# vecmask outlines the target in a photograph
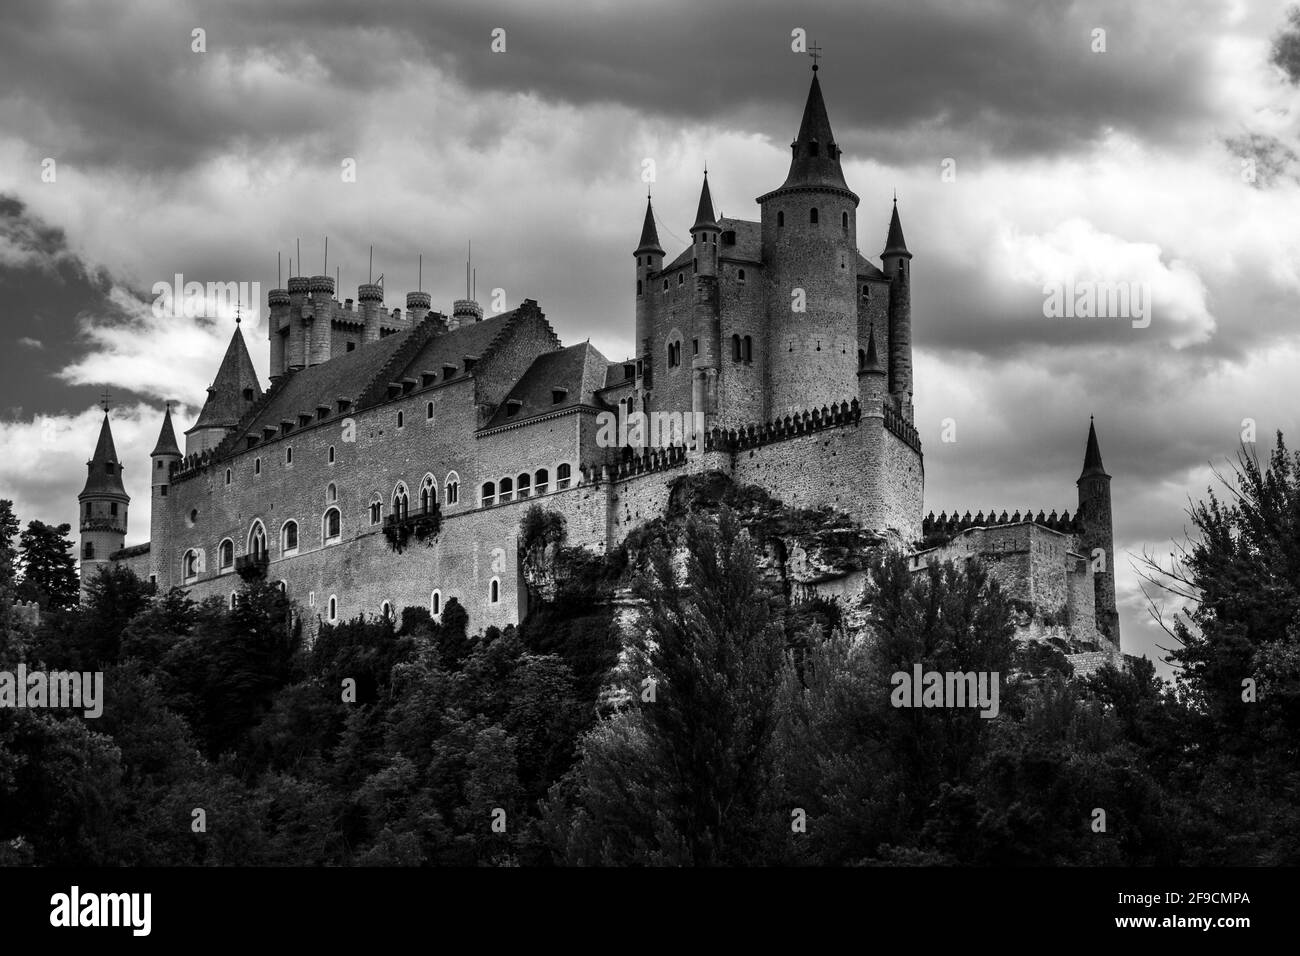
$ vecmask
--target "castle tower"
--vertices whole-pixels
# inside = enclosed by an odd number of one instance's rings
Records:
[[[172,467],[181,460],[182,456],[174,431],[169,403],[168,402],[157,443],[151,454],[151,460],[150,573],[156,582],[164,582],[168,577],[159,565],[170,552],[169,530],[170,526],[170,476]]]
[[[1110,478],[1103,468],[1095,427],[1091,418],[1083,469],[1076,483],[1078,488],[1078,517],[1082,521],[1084,530],[1080,537],[1080,544],[1086,558],[1094,563],[1095,608],[1098,630],[1109,638],[1116,646],[1120,647],[1120,628],[1115,597],[1113,535]],[[1097,558],[1104,560],[1104,565],[1098,565]]]
[[[270,343],[270,375],[272,379],[278,378],[288,371],[288,354],[290,334],[290,295],[287,289],[277,288],[268,292],[268,335]]]
[[[913,420],[912,401],[913,389],[912,366],[910,293],[910,264],[911,254],[906,247],[895,197],[885,248],[881,255],[884,271],[890,278],[889,305],[889,341],[888,346],[889,392],[896,406],[910,424]]]
[[[759,197],[763,258],[769,278],[766,345],[770,387],[768,416],[784,416],[795,410],[837,404],[857,397],[857,381],[856,213],[859,197],[848,188],[840,164],[841,153],[832,133],[815,65],[814,73],[797,138],[791,145],[792,159],[787,178],[780,188]]]
[[[214,449],[238,423],[251,406],[261,397],[262,392],[237,320],[237,326],[213,383],[208,389],[208,397],[194,425],[186,431],[187,440],[186,451],[188,455]],[[290,295],[305,293],[308,289],[294,290],[295,279],[290,279]]]
[[[651,340],[654,323],[654,298],[651,288],[651,277],[661,271],[665,254],[658,237],[650,196],[647,193],[647,206],[640,240],[634,255],[636,260],[635,352],[637,359],[637,386],[641,389],[649,389],[652,385],[652,347]]]
[[[87,462],[88,474],[85,486],[78,496],[80,515],[81,547],[80,576],[84,600],[87,582],[103,567],[109,564],[109,556],[123,548],[127,529],[129,499],[122,480],[122,469],[115,448],[106,407],[98,441],[92,459]]]
[[[694,224],[691,228],[694,284],[691,326],[692,412],[703,415],[705,430],[714,427],[718,412],[718,378],[720,362],[720,323],[718,277],[718,243],[721,230],[715,218],[706,170]]]

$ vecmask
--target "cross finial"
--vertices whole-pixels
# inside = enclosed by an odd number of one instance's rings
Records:
[[[809,48],[807,52],[809,56],[813,59],[813,64],[812,69],[815,73],[818,69],[818,62],[821,56],[821,47],[814,42]]]
[[[101,396],[100,405],[103,409],[106,415],[107,415],[111,407],[111,397],[108,390],[104,390]]]

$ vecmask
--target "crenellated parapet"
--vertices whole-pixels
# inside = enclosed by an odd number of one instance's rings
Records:
[[[713,429],[705,433],[705,451],[721,451],[728,452],[754,448],[841,426],[857,423],[861,418],[861,407],[858,400],[847,401],[778,418],[763,424],[731,429]]]
[[[1018,510],[1010,515],[1004,510],[999,514],[992,510],[986,515],[982,510],[973,516],[967,511],[961,515],[954,511],[950,517],[945,511],[937,517],[931,511],[922,524],[922,535],[956,534],[969,528],[1032,523],[1065,534],[1081,533],[1083,527],[1078,515],[1071,516],[1067,510],[1059,514],[1054,510],[1047,514],[1040,510],[1036,515],[1030,510],[1022,514]]]

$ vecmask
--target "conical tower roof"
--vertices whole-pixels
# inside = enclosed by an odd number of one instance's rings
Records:
[[[691,227],[691,231],[703,228],[718,228],[716,220],[706,171],[705,170],[703,184],[698,205],[695,224]]]
[[[156,446],[151,453],[151,457],[162,455],[174,455],[180,458],[181,454],[175,435],[170,408],[170,403],[166,407],[164,419]]]
[[[874,336],[874,325],[869,330],[869,336],[865,356],[864,371],[870,371],[884,373],[886,370],[880,361]]]
[[[1098,476],[1109,477],[1106,473],[1103,466],[1094,423],[1090,416],[1090,424],[1083,468],[1080,476],[1080,480],[1087,477]]]
[[[206,428],[230,428],[235,426],[252,403],[261,396],[262,391],[240,330],[237,326],[213,383],[208,389],[208,397],[195,424],[187,433]]]
[[[127,499],[121,476],[121,466],[117,455],[107,411],[105,412],[97,444],[92,458],[87,464],[88,471],[87,480],[79,498],[97,495],[110,495]]]
[[[640,254],[650,252],[664,253],[658,237],[650,196],[647,196],[647,206],[640,241],[635,254]]]
[[[826,186],[849,191],[840,163],[841,150],[835,142],[817,73],[814,72],[797,137],[792,146],[792,161],[783,188],[798,186]]]
[[[895,198],[888,231],[885,249],[882,253],[882,257],[892,255],[905,255],[910,259],[911,255],[906,246],[897,205],[897,199]]]

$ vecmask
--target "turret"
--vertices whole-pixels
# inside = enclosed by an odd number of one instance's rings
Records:
[[[106,407],[97,444],[91,460],[87,462],[87,480],[78,498],[80,515],[81,549],[80,568],[83,600],[88,582],[103,567],[108,565],[110,555],[123,548],[127,529],[129,499],[122,478],[122,467],[117,456]]]
[[[181,461],[182,455],[174,431],[170,407],[168,402],[157,443],[151,454],[151,506],[150,519],[151,565],[150,572],[156,581],[163,583],[166,569],[161,566],[170,552],[170,480],[172,468]]]
[[[642,387],[652,363],[652,345],[650,340],[654,326],[655,304],[656,300],[652,287],[652,277],[658,274],[663,268],[664,251],[659,240],[650,197],[647,193],[647,206],[640,241],[634,254],[636,259],[635,351],[638,362],[638,387]]]
[[[383,293],[382,286],[376,283],[368,283],[359,285],[358,294],[358,301],[361,320],[364,324],[363,335],[363,342],[367,343],[379,340],[381,336],[381,327],[386,321],[383,304]]]
[[[884,364],[880,361],[873,328],[868,332],[868,340],[858,375],[860,383],[859,387],[860,399],[864,415],[874,415],[881,414],[883,403],[887,396],[887,370]]]
[[[913,391],[910,299],[910,260],[912,256],[906,247],[895,197],[885,248],[881,255],[884,271],[890,277],[889,308],[890,331],[889,340],[889,391],[897,407],[909,423],[913,421],[912,404]]]
[[[307,365],[317,365],[328,361],[331,355],[334,303],[334,277],[320,275],[309,278],[309,307],[310,317],[304,314],[305,324],[308,334]]]
[[[704,415],[704,427],[709,430],[716,424],[718,412],[718,380],[721,355],[720,304],[718,282],[718,243],[721,230],[715,216],[706,170],[694,224],[691,228],[694,283],[691,323],[691,333],[692,411]]]
[[[858,362],[856,210],[859,198],[847,187],[840,164],[841,152],[834,139],[815,67],[786,180],[780,187],[760,197],[763,259],[769,279],[766,350],[770,384],[768,414],[776,418],[799,410],[835,404],[858,397]]]
[[[281,376],[288,370],[288,354],[290,311],[290,296],[287,289],[278,288],[270,291],[268,295],[269,316],[268,323],[268,335],[270,343],[270,377],[275,378]]]
[[[305,367],[308,361],[305,326],[302,317],[303,308],[309,300],[310,278],[302,276],[292,276],[288,279],[287,290],[289,299],[288,320],[289,329],[287,343],[287,363],[289,369],[297,369]]]
[[[431,294],[422,292],[409,292],[406,296],[407,317],[409,325],[413,327],[423,321],[431,310]]]
[[[1109,638],[1116,646],[1120,647],[1120,629],[1116,603],[1114,576],[1114,554],[1110,478],[1103,467],[1094,423],[1091,418],[1082,472],[1076,483],[1078,488],[1078,510],[1076,516],[1084,526],[1079,542],[1085,558],[1092,563],[1095,593],[1095,610],[1098,630]]]
[[[194,425],[186,431],[187,441],[186,454],[194,454],[215,448],[238,423],[255,402],[261,397],[262,392],[237,321],[237,326],[213,383],[208,389],[208,397]],[[292,296],[294,279],[290,279],[290,293]]]

